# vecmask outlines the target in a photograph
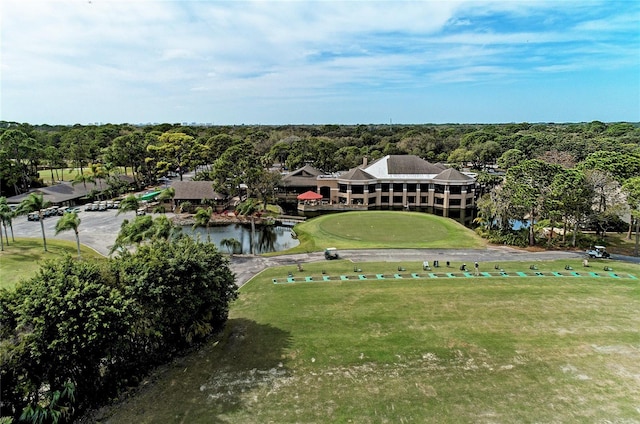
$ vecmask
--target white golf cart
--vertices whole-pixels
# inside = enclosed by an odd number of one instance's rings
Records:
[[[604,246],[600,246],[596,245],[593,249],[588,249],[586,252],[589,257],[593,259],[596,258],[610,258],[610,254],[606,251],[606,247]]]
[[[326,248],[324,254],[326,259],[328,260],[339,259],[339,255],[336,248],[334,247],[329,247],[331,248]]]

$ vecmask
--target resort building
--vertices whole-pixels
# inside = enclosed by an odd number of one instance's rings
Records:
[[[197,206],[206,205],[211,206],[216,213],[220,213],[230,206],[231,200],[225,195],[217,193],[213,188],[214,181],[174,181],[171,186],[174,188],[174,195],[173,199],[175,208],[187,202],[192,205],[194,210]]]
[[[297,209],[301,211],[385,209],[435,210],[462,210],[475,207],[475,174],[465,173],[441,164],[433,164],[413,155],[388,155],[370,164],[365,160],[363,164],[346,172],[334,175],[316,174],[306,167],[303,180],[295,182],[301,187],[293,187],[291,180],[286,188],[289,193],[295,191],[302,192],[307,190],[315,184],[315,192],[322,194],[322,199],[315,201],[300,201]],[[298,169],[292,173],[300,179],[301,174]]]

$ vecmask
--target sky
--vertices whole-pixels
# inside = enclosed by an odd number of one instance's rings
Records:
[[[37,124],[148,123],[197,123],[220,125],[341,124],[383,124],[640,121],[640,2],[635,0],[576,1],[572,0],[542,1],[352,1],[111,0],[1,0],[0,5],[0,120]]]

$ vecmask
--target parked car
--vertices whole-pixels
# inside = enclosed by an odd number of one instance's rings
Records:
[[[27,215],[28,222],[29,221],[39,221],[40,219],[39,212],[32,212]]]
[[[53,206],[44,210],[43,215],[45,217],[55,216],[59,214],[58,213],[59,207],[55,206]]]
[[[146,208],[140,208],[136,211],[136,215],[138,216],[141,216],[146,215]]]

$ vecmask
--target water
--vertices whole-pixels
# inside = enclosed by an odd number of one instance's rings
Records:
[[[298,240],[294,239],[290,228],[286,227],[266,226],[256,226],[255,231],[255,253],[257,254],[278,251],[283,251],[294,247],[300,244]],[[221,245],[221,240],[233,238],[240,242],[242,246],[242,252],[233,252],[247,254],[251,253],[251,227],[238,224],[229,224],[209,227],[209,233],[210,241],[216,245],[221,252],[228,252],[227,248]],[[199,227],[194,230],[190,227],[185,226],[182,231],[186,234],[197,234],[203,242],[208,240],[207,228]]]

